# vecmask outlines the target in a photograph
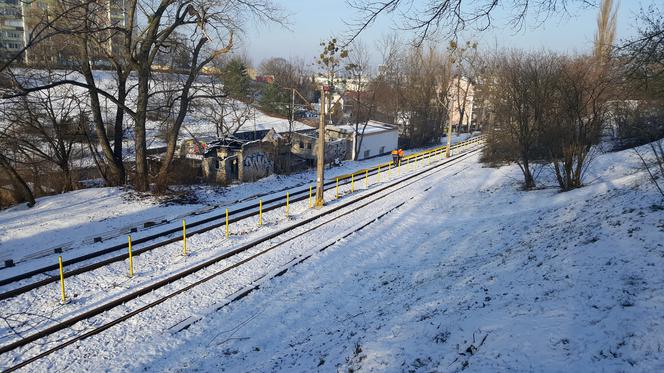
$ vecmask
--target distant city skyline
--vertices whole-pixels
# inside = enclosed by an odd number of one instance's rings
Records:
[[[272,57],[301,58],[311,63],[320,50],[319,43],[333,36],[339,37],[348,32],[350,26],[346,24],[355,21],[359,14],[347,5],[345,1],[335,1],[337,6],[321,7],[321,2],[306,0],[288,0],[278,2],[289,16],[287,28],[275,24],[259,25],[247,25],[243,36],[239,53],[245,53],[256,67],[265,59]],[[569,14],[555,14],[542,24],[537,24],[532,14],[527,18],[525,26],[519,31],[506,25],[510,14],[507,10],[498,8],[494,14],[493,27],[483,32],[466,32],[460,37],[460,41],[477,40],[482,50],[498,48],[515,48],[529,50],[549,50],[568,53],[587,53],[591,50],[596,28],[598,8],[574,4],[568,8]],[[399,33],[404,41],[413,37],[414,33],[397,29],[399,20],[395,15],[384,14],[369,28],[361,34],[360,38],[373,54],[372,65],[378,65],[380,57],[376,44],[383,36],[395,31]],[[654,3],[654,0],[622,0],[619,4],[616,41],[633,37],[636,32],[636,17],[640,9]]]

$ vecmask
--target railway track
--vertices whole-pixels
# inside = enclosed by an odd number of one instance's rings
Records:
[[[77,257],[63,260],[63,264],[67,269],[63,276],[67,278],[95,270],[114,263],[126,260],[127,243],[122,243]],[[41,275],[45,277],[27,284],[22,284],[0,293],[0,300],[9,299],[52,283],[59,281],[58,265],[54,264],[28,271],[19,275],[0,280],[0,286],[6,286],[19,283],[30,278]],[[169,229],[137,239],[132,240],[133,248],[133,256],[138,256],[173,243],[181,241],[181,227]],[[328,181],[324,185],[326,192],[352,183],[354,177],[373,176],[391,166],[391,161],[376,166],[340,176]],[[225,210],[224,213],[214,215],[200,220],[187,223],[188,237],[207,232],[225,225]],[[258,215],[259,201],[256,202],[240,208],[229,210],[229,225]],[[415,162],[442,155],[446,150],[446,145],[407,156],[402,164],[404,168]],[[263,212],[267,212],[284,207],[286,203],[285,196],[268,198],[262,202]],[[305,200],[309,198],[309,188],[294,189],[289,198],[291,203]],[[452,150],[474,145],[481,141],[482,137],[477,137],[452,145]],[[95,258],[101,258],[91,263],[86,263]],[[110,255],[121,250],[122,254]]]
[[[425,179],[429,176],[462,161],[479,150],[478,148],[411,174],[361,195],[353,199],[339,204],[325,211],[268,234],[254,241],[245,244],[178,273],[146,286],[128,294],[27,336],[16,341],[0,347],[0,354],[6,353],[52,335],[69,327],[79,322],[100,314],[193,274],[211,266],[225,259],[246,251],[279,236],[319,220],[334,213],[341,213],[332,218],[318,223],[295,235],[220,270],[214,272],[160,298],[136,309],[122,316],[74,337],[15,365],[7,368],[7,371],[14,371],[66,347],[76,342],[100,333],[137,315],[195,287],[273,250],[296,238],[311,232],[367,206],[415,183]],[[402,203],[382,213],[371,221],[376,220],[397,208],[406,202]],[[234,299],[241,298],[253,289],[249,290],[237,295]],[[355,231],[359,231],[370,223],[358,227]]]

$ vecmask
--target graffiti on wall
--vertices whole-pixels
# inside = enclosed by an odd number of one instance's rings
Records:
[[[245,177],[262,177],[271,174],[274,168],[274,164],[273,160],[264,153],[258,152],[245,156],[243,160],[243,165]]]
[[[347,141],[344,139],[341,140],[333,141],[326,143],[326,153],[325,155],[326,161],[333,161],[336,159],[343,160],[347,159],[347,146],[348,148]]]

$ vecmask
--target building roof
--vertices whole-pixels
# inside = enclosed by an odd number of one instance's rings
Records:
[[[255,121],[253,118],[246,121],[237,132],[250,132],[274,129],[278,133],[288,133],[291,129],[288,119],[268,116],[268,115],[258,112]],[[312,127],[301,122],[294,121],[292,125],[292,131],[299,131],[312,129]]]
[[[360,123],[358,127],[358,132],[368,135],[373,134],[392,131],[397,131],[397,127],[393,125],[386,123],[373,120],[369,120],[365,129],[363,123]],[[333,126],[326,127],[330,130],[346,133],[353,133],[355,130],[355,124],[345,124],[347,125]],[[363,128],[364,128],[364,132],[362,132]]]

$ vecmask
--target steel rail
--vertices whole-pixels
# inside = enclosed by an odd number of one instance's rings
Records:
[[[48,272],[58,270],[59,266],[56,264],[25,272],[19,275],[0,280],[0,287],[33,277],[40,274],[47,275],[48,277],[0,293],[0,300],[8,299],[38,288],[59,281],[59,275],[49,275]],[[182,237],[176,236],[139,248],[135,246],[181,232],[181,227],[173,228],[147,236],[132,240],[133,249],[132,256],[138,256],[146,252],[180,241]],[[335,189],[339,179],[339,186],[349,185],[353,177],[357,175],[365,175],[372,176],[392,165],[392,161],[337,177],[325,183],[325,190]],[[125,253],[108,258],[67,271],[62,275],[66,278],[91,271],[113,263],[126,260],[127,256]],[[186,224],[188,229],[194,228],[215,221],[221,222],[188,232],[188,237],[209,231],[225,224],[225,213],[216,215]],[[115,252],[121,250],[127,249],[127,243],[123,243],[63,261],[65,267]],[[258,215],[259,202],[229,211],[229,224],[237,222]],[[445,151],[446,145],[404,157],[407,161],[402,167],[422,159],[428,156],[436,156]],[[286,205],[285,195],[263,201],[263,212],[268,212]],[[295,190],[290,196],[290,202],[298,202],[308,198],[309,188]],[[474,144],[481,141],[483,137],[479,137],[455,144],[451,148]]]

